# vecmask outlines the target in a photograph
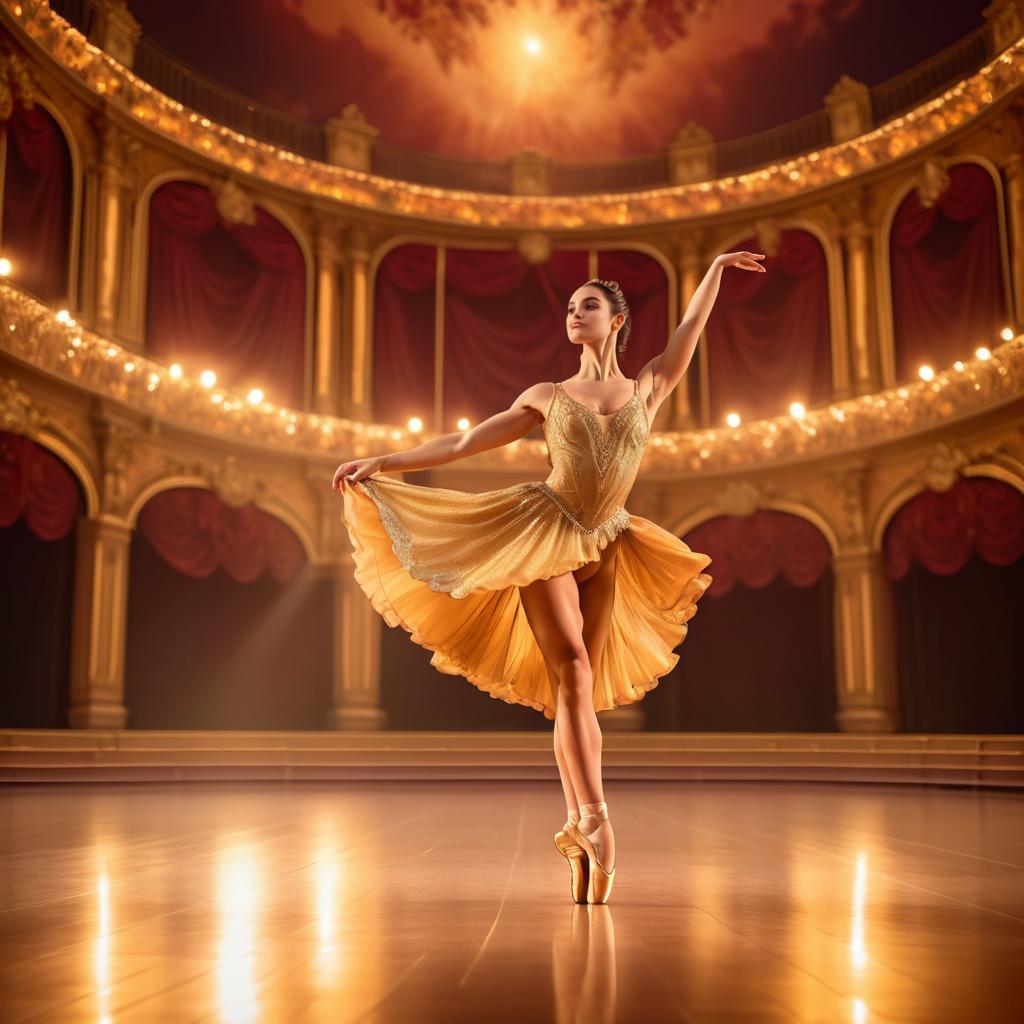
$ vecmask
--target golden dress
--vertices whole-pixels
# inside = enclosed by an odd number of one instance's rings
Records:
[[[519,588],[599,560],[604,547],[621,535],[617,548],[613,604],[606,642],[595,669],[593,701],[596,712],[639,701],[679,660],[673,649],[686,637],[688,621],[712,578],[703,572],[711,560],[656,524],[628,512],[623,504],[634,483],[648,438],[647,411],[635,380],[633,396],[613,414],[599,414],[572,398],[558,382],[542,427],[552,470],[546,479],[479,493],[412,484],[381,475],[342,483],[343,518],[352,546],[356,581],[389,626],[405,628],[414,642],[434,652],[430,664],[444,673],[461,675],[494,698],[529,706],[553,720],[557,704],[557,681],[534,638],[520,598]]]

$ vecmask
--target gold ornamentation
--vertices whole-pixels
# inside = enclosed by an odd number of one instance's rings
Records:
[[[726,485],[718,496],[716,504],[724,515],[750,516],[762,505],[762,496],[760,490],[749,481],[740,481],[731,481]]]
[[[573,512],[565,504],[559,495],[544,482],[532,482],[532,486],[544,493],[566,518],[570,520],[579,531],[585,534],[590,534],[610,528],[614,529],[614,535],[629,526],[629,514],[624,507],[617,509],[612,515],[602,522],[592,527],[587,527],[577,519]]]
[[[963,126],[1019,87],[1024,78],[1024,38],[1015,42],[976,73],[945,89],[940,95],[862,135],[823,149],[738,175],[635,192],[580,196],[508,196],[446,189],[381,178],[362,171],[308,159],[214,123],[154,89],[96,47],[43,3],[2,1],[11,20],[98,99],[205,159],[275,185],[334,200],[353,208],[468,225],[542,230],[636,226],[657,224],[782,201],[907,157]]]
[[[939,158],[933,157],[925,161],[920,173],[920,179],[916,189],[918,199],[922,207],[931,208],[948,188],[951,180],[943,160]]]
[[[219,214],[225,222],[236,225],[240,224],[250,226],[256,224],[255,206],[251,195],[240,187],[234,180],[227,178],[215,182],[212,190],[216,198],[216,206]]]
[[[921,471],[920,478],[925,485],[934,491],[948,491],[956,482],[962,469],[969,463],[969,459],[959,446],[951,446],[939,442]]]
[[[47,416],[34,405],[30,397],[21,391],[17,382],[10,378],[0,378],[0,428],[11,433],[30,435],[38,432],[47,422]]]
[[[215,471],[207,470],[206,475],[212,489],[225,504],[232,507],[238,507],[255,502],[262,494],[263,488],[255,478],[241,470],[237,459],[229,454]]]
[[[58,323],[51,309],[7,281],[0,281],[0,353],[51,378],[148,416],[154,424],[175,427],[226,441],[237,449],[254,446],[332,463],[340,452],[353,459],[421,444],[425,437],[388,426],[287,409],[265,401],[253,406],[242,396],[221,388],[207,389],[191,378],[172,379],[166,366],[75,325]],[[932,381],[917,381],[874,394],[855,397],[810,410],[799,420],[786,416],[747,422],[737,429],[651,432],[646,440],[645,468],[654,475],[668,474],[674,478],[782,465],[812,458],[828,458],[897,441],[1024,400],[1024,336],[991,347],[990,358],[965,360],[962,369],[939,370]],[[544,442],[526,439],[476,457],[477,466],[533,472],[547,463]],[[0,392],[0,419],[22,422],[30,404],[10,381]],[[602,430],[591,409],[587,430]]]

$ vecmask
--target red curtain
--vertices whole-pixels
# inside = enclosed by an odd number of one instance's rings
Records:
[[[67,303],[72,196],[70,152],[60,126],[40,105],[28,110],[16,105],[7,124],[7,148],[4,190],[2,252],[13,264],[12,279],[45,302],[56,305]]]
[[[902,381],[916,379],[919,366],[926,363],[938,369],[950,367],[956,360],[969,358],[977,346],[998,343],[998,331],[1008,319],[1001,268],[996,194],[990,174],[978,164],[964,163],[949,168],[950,186],[931,208],[923,208],[914,190],[903,200],[893,221],[890,239],[891,280],[897,377]]]
[[[706,327],[712,424],[721,425],[728,411],[737,411],[745,420],[782,415],[795,400],[809,407],[828,401],[831,395],[831,365],[829,304],[825,255],[817,238],[801,229],[782,230],[777,254],[760,261],[767,271],[764,275],[729,267],[723,274],[717,300]],[[762,251],[752,236],[732,246],[732,251]]]
[[[389,251],[380,263],[374,285],[373,400],[374,419],[384,423],[403,424],[413,415],[420,416],[428,428],[433,428],[435,336],[435,305],[437,258],[437,247],[421,244],[405,244]]]
[[[268,569],[277,582],[287,582],[297,575],[305,560],[305,554],[295,534],[282,522],[251,505],[235,508],[226,505],[212,492],[197,488],[178,488],[162,492],[146,503],[139,516],[138,529],[167,563],[182,574],[205,579],[221,566],[236,582],[247,583],[256,580]]]
[[[810,588],[820,580],[830,565],[832,557],[828,543],[817,528],[799,516],[775,510],[759,510],[749,516],[721,516],[704,522],[686,535],[685,542],[694,550],[703,552],[711,556],[714,582],[707,594],[719,598],[728,593],[737,581],[752,589],[765,588],[781,575],[793,585]]]
[[[284,226],[260,207],[255,209],[256,223],[252,226],[223,223],[217,211],[214,196],[204,185],[181,181],[164,184],[153,194],[150,206],[149,266],[146,327],[147,353],[169,362],[184,362],[194,370],[208,367],[216,371],[221,383],[240,391],[259,386],[272,401],[297,407],[303,402],[306,270],[300,246]]]
[[[0,528],[9,527],[22,516],[35,535],[45,541],[59,540],[69,532],[77,520],[81,506],[79,489],[75,477],[62,461],[46,449],[25,437],[0,431]]]
[[[936,575],[951,575],[962,570],[975,550],[985,562],[997,566],[1008,566],[1024,556],[1024,494],[1004,482],[987,478],[960,478],[950,490],[943,492],[928,490],[919,493],[900,508],[887,527],[883,544],[886,572],[890,579],[897,580],[905,578],[914,560]]]
[[[565,326],[566,309],[571,292],[586,281],[586,252],[554,252],[547,264],[529,264],[518,252],[450,249],[446,253],[443,396],[445,416],[444,430],[451,430],[462,415],[477,423],[507,407],[517,394],[530,384],[561,379],[572,375],[579,367],[579,354],[567,337]]]

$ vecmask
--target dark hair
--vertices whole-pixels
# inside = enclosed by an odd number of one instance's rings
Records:
[[[616,281],[598,279],[590,279],[586,284],[598,287],[608,299],[612,309],[612,317],[620,313],[624,314],[625,318],[624,322],[618,333],[617,351],[622,354],[626,349],[631,327],[631,315],[627,301],[619,285]]]

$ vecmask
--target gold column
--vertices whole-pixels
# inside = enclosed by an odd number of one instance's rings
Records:
[[[697,289],[703,276],[701,272],[701,256],[702,246],[697,238],[685,237],[678,243],[676,266],[678,286],[678,301],[675,318],[678,324],[685,315],[689,301]],[[700,373],[701,356],[695,353],[695,358],[673,393],[669,429],[676,430],[693,429],[696,425],[694,411],[691,406],[689,392],[689,380],[692,372]],[[702,350],[707,342],[703,333],[697,347]],[[671,324],[669,330],[674,330],[676,324]]]
[[[872,338],[874,303],[872,267],[872,231],[865,214],[865,200],[862,194],[857,193],[840,202],[837,206],[840,217],[844,256],[848,318],[848,337],[851,363],[850,374],[854,394],[864,394],[876,392],[881,386],[879,370],[880,354]]]
[[[444,433],[443,416],[444,351],[446,256],[446,247],[438,244],[436,254],[434,338],[434,432]]]
[[[370,405],[372,364],[370,342],[368,335],[368,305],[369,301],[368,278],[369,249],[370,241],[367,230],[359,225],[353,225],[349,232],[347,243],[348,282],[350,295],[349,307],[350,357],[347,368],[346,399],[342,415],[364,420],[370,416]]]
[[[386,715],[380,704],[380,644],[382,619],[356,581],[352,572],[350,560],[346,559],[345,564],[328,569],[334,580],[334,610],[333,707],[329,716],[329,727],[338,730],[378,730],[386,727]]]
[[[838,710],[836,718],[840,731],[867,733],[894,732],[898,720],[895,636],[890,585],[884,574],[881,552],[861,548],[842,551],[833,556],[834,589],[834,627]]]
[[[98,176],[98,185],[94,268],[95,272],[93,326],[96,332],[109,336],[116,335],[119,323],[119,281],[121,273],[123,218],[122,189],[127,185],[124,176],[121,132],[108,118],[104,118],[100,128],[101,137]]]
[[[324,414],[337,415],[340,410],[338,390],[339,376],[337,353],[340,349],[338,328],[340,323],[339,306],[337,224],[325,216],[319,222],[316,240],[316,273],[317,277],[314,376],[315,381],[314,400],[314,412]]]
[[[69,715],[71,728],[124,728],[128,716],[124,701],[124,669],[130,544],[133,531],[121,522],[100,517],[80,520],[77,530],[72,632],[70,701]]]
[[[1010,258],[1012,281],[1012,304],[1015,323],[1018,330],[1024,327],[1024,157],[1015,152],[1008,160],[1003,169],[1006,183],[1009,214]]]

